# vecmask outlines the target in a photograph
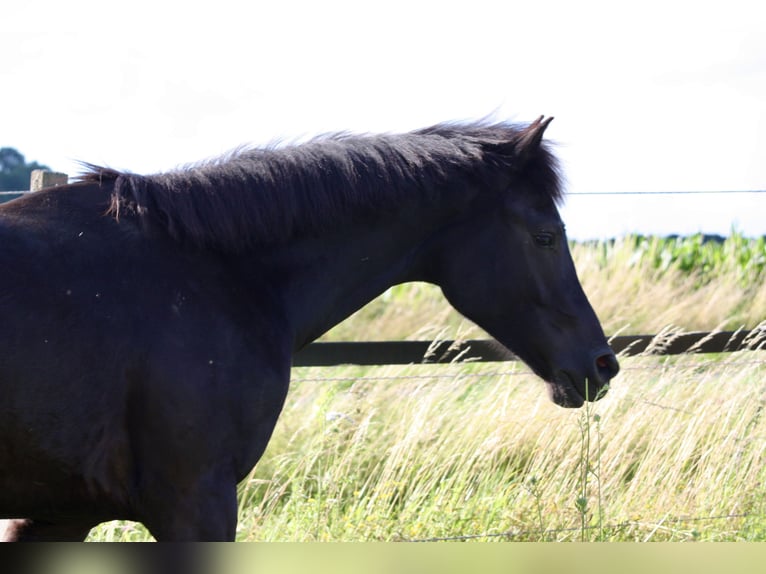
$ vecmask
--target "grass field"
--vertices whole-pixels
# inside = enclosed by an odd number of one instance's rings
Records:
[[[290,395],[267,452],[250,477],[241,484],[239,540],[422,540],[435,539],[565,541],[766,540],[766,419],[766,350],[719,355],[622,358],[622,371],[603,400],[580,410],[564,410],[549,402],[543,384],[520,363],[503,363],[294,369]],[[735,235],[722,245],[704,244],[697,238],[674,241],[632,237],[618,242],[574,246],[573,253],[584,286],[609,334],[658,332],[672,324],[685,330],[755,327],[766,319],[766,247],[762,240],[748,240]],[[434,288],[422,284],[395,288],[327,335],[328,339],[349,340],[482,336],[481,332],[450,311]],[[113,522],[91,532],[94,540],[144,540],[148,535],[138,524]]]

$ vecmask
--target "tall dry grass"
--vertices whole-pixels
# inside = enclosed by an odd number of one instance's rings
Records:
[[[719,361],[696,357],[624,359],[624,370],[607,397],[584,411],[567,411],[550,404],[539,381],[519,365],[503,366],[502,374],[493,373],[499,366],[387,367],[369,370],[364,380],[351,370],[348,381],[326,381],[323,377],[339,377],[338,370],[302,369],[268,451],[248,482],[243,485],[241,540],[402,540],[459,537],[525,540],[762,540],[766,533],[763,482],[766,477],[766,421],[762,415],[766,398],[766,357],[763,352],[735,355]]]

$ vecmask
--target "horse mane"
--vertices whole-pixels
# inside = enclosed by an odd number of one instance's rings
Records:
[[[399,135],[353,135],[341,133],[322,136],[302,144],[237,150],[221,158],[154,175],[139,175],[84,163],[86,170],[77,180],[111,189],[110,214],[117,218],[130,213],[164,227],[173,238],[200,246],[237,251],[252,245],[282,242],[299,234],[316,233],[356,218],[394,212],[405,200],[436,201],[441,194],[460,190],[469,184],[495,189],[514,172],[517,179],[531,184],[524,187],[558,204],[563,196],[557,161],[544,142],[520,167],[508,148],[528,126],[519,124],[478,122],[466,124],[447,123]]]

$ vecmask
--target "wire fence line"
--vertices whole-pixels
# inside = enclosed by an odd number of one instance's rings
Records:
[[[762,194],[766,193],[766,189],[753,189],[749,190],[671,190],[649,191],[636,191],[592,192],[571,192],[566,195],[573,196],[587,195],[592,196],[596,195],[621,196],[642,196],[665,195],[701,195],[732,194]]]
[[[715,195],[719,194],[723,195],[732,194],[766,194],[766,189],[751,189],[749,190],[670,190],[648,191],[618,191],[592,192],[588,191],[578,192],[569,192],[567,196],[643,196],[676,195]],[[28,190],[18,190],[16,191],[0,191],[0,196],[5,195],[21,195],[35,192]]]
[[[290,379],[292,383],[338,383],[362,380],[389,382],[416,380],[455,380],[457,376],[461,379],[488,379],[500,377],[526,377],[535,376],[533,372],[527,368],[521,367],[515,370],[495,370],[484,373],[472,373],[448,374],[432,373],[397,375],[377,375],[368,369],[356,376],[301,376]],[[672,367],[674,372],[687,370],[692,371],[707,367],[766,367],[766,359],[742,360],[723,360],[719,358],[696,362],[687,366],[674,363]],[[622,366],[620,370],[621,375],[628,372],[653,372],[663,371],[668,368],[664,360],[659,364],[644,366],[636,365]],[[299,367],[303,370],[322,370],[335,369],[335,366],[314,366],[310,367]],[[446,365],[430,364],[414,364],[409,367],[446,368]],[[636,360],[645,359],[667,359],[667,357],[654,355],[647,355],[632,358]],[[452,363],[457,366],[462,363]]]

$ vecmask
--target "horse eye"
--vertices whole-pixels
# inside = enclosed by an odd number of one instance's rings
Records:
[[[541,232],[533,234],[533,238],[536,244],[540,247],[549,248],[554,246],[555,242],[555,236],[553,233],[545,232]]]

